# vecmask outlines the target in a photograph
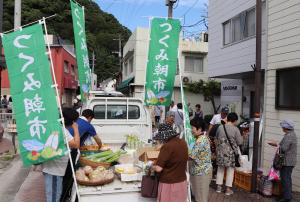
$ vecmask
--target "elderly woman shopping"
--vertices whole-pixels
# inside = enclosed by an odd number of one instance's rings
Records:
[[[288,202],[292,200],[292,177],[291,177],[293,169],[296,164],[297,158],[297,139],[296,135],[294,131],[294,122],[290,120],[283,120],[280,124],[281,128],[284,133],[284,137],[283,138],[279,144],[275,142],[271,142],[267,143],[273,146],[278,147],[279,145],[279,151],[284,155],[284,159],[282,168],[280,170],[280,175],[281,179],[282,187],[284,187],[283,191],[282,198],[277,201],[280,202]]]
[[[178,137],[178,133],[168,124],[161,124],[158,129],[158,133],[155,139],[165,142],[160,151],[157,162],[153,167],[153,170],[160,174],[159,177],[159,182],[158,195],[157,202],[186,202],[187,196],[187,188],[186,173],[188,157],[188,148],[186,142]]]
[[[217,129],[216,138],[217,163],[218,167],[217,172],[217,179],[216,184],[218,185],[216,192],[220,193],[222,192],[222,188],[225,169],[226,169],[226,188],[225,195],[232,195],[233,193],[232,189],[231,189],[233,181],[234,176],[235,164],[235,156],[238,152],[238,146],[242,145],[243,139],[238,128],[236,127],[237,123],[238,117],[236,113],[229,113],[227,117],[227,123],[222,125]]]

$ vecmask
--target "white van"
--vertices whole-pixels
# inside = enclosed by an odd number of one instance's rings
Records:
[[[152,127],[150,114],[148,109],[143,105],[143,101],[137,98],[115,97],[103,97],[93,96],[88,100],[86,108],[93,109],[95,116],[92,122],[96,129],[97,133],[100,137],[103,143],[112,147],[112,149],[118,149],[122,144],[126,142],[126,138],[125,135],[130,134],[137,135],[143,142],[147,143],[152,137]],[[79,190],[81,202],[99,202],[97,201],[115,202],[121,200],[125,202],[140,202],[155,201],[155,199],[148,199],[141,197],[140,190],[140,182],[122,182],[117,179],[112,183],[107,185],[95,187],[89,187],[79,186]]]

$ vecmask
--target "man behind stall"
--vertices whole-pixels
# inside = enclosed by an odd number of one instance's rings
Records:
[[[90,109],[86,109],[82,111],[82,116],[79,117],[77,121],[78,126],[80,135],[80,146],[83,146],[85,142],[89,137],[92,137],[101,149],[102,143],[98,135],[97,134],[95,129],[91,122],[94,117],[94,112]],[[73,130],[71,129],[70,128],[70,132],[73,136]]]
[[[93,137],[93,138],[100,148],[101,148],[102,144],[101,140],[97,134],[95,129],[93,125],[90,123],[94,117],[94,113],[91,109],[86,109],[82,112],[82,116],[79,117],[76,122],[77,123],[80,136],[80,146],[83,146],[85,142],[88,138]],[[65,201],[69,198],[71,197],[73,184],[73,179],[72,175],[70,162],[69,162],[66,173],[63,180],[63,194],[61,200],[61,201]],[[71,154],[74,165],[72,166],[76,167],[77,161],[76,163],[76,159],[78,152],[77,150],[71,150]],[[73,136],[74,132],[73,129],[69,127],[69,131]]]

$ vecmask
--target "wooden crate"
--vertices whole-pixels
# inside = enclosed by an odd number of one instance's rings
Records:
[[[241,188],[242,189],[250,192],[251,190],[251,173],[246,173],[241,171],[235,170],[234,184],[237,188]]]

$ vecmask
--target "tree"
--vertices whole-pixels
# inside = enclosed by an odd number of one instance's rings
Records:
[[[129,29],[119,23],[117,19],[112,15],[101,10],[98,4],[90,0],[77,0],[78,3],[85,7],[85,18],[87,42],[89,50],[89,56],[91,56],[94,50],[96,56],[95,71],[99,81],[105,80],[120,71],[119,64],[119,57],[112,52],[119,50],[118,43],[112,39],[122,36],[123,41],[127,41],[132,32]],[[27,0],[22,2],[22,25],[24,25],[42,18],[56,14],[55,17],[47,20],[47,26],[49,34],[56,35],[64,39],[65,43],[74,44],[74,38],[71,13],[70,2],[65,0]],[[14,19],[13,21],[14,10],[14,0],[5,0],[4,3],[3,22],[4,31],[13,29]]]
[[[187,86],[186,86],[188,91],[195,93],[203,94],[204,98],[206,101],[210,101],[213,107],[215,115],[217,112],[218,114],[218,108],[219,110],[220,106],[216,107],[215,98],[215,97],[220,96],[221,92],[221,83],[217,81],[213,80],[203,81],[205,80],[200,80],[197,82],[192,82],[187,84]]]

